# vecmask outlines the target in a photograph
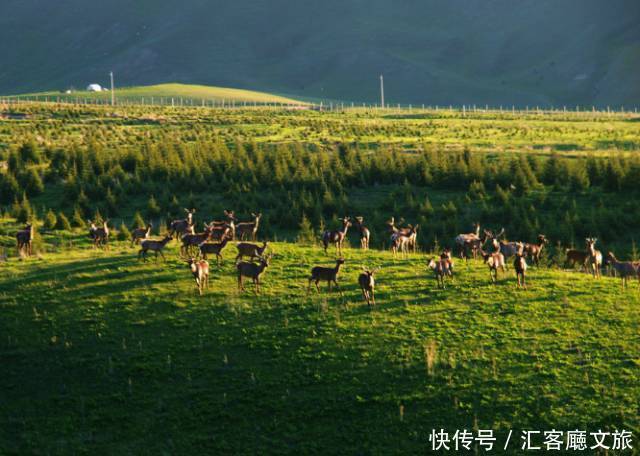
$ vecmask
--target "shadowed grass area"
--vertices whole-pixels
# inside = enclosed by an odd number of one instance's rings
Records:
[[[0,265],[0,360],[4,367],[0,387],[4,394],[0,430],[0,448],[7,452],[187,453],[196,451],[249,453],[282,452],[380,453],[426,451],[431,428],[492,428],[503,434],[509,429],[637,429],[640,367],[638,329],[640,294],[636,282],[624,292],[615,278],[593,279],[585,274],[532,268],[529,290],[517,290],[512,269],[491,286],[487,268],[479,262],[457,263],[455,278],[444,291],[437,289],[422,253],[405,260],[394,260],[390,252],[349,250],[339,292],[305,292],[311,265],[331,265],[335,257],[322,255],[320,248],[275,242],[272,247],[275,256],[264,278],[263,295],[237,292],[232,245],[224,253],[226,261],[219,269],[213,261],[209,290],[200,298],[185,263],[178,258],[176,242],[169,245],[168,261],[142,263],[135,258],[137,250],[116,243],[108,253],[84,247]],[[361,265],[382,267],[377,278],[377,307],[371,310],[362,301],[356,283]]]

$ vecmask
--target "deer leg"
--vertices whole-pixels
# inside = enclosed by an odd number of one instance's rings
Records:
[[[320,292],[319,283],[319,279],[315,281],[316,288],[318,293]]]
[[[164,262],[166,262],[167,261],[165,256],[164,255],[162,250],[159,250],[159,252]]]

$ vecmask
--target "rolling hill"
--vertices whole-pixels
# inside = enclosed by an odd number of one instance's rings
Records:
[[[11,44],[0,49],[0,93],[19,93],[87,86],[91,82],[106,84],[109,70],[115,71],[119,87],[174,82],[245,88],[297,96],[362,101],[377,101],[379,73],[384,73],[389,103],[465,104],[620,105],[640,105],[640,85],[636,84],[640,61],[640,4],[632,0],[525,0],[518,2],[507,0],[471,1],[405,0],[398,2],[371,0],[296,2],[289,0],[244,0],[236,2],[193,0],[177,6],[169,0],[111,1],[99,5],[77,0],[7,0],[0,5],[0,41]]]

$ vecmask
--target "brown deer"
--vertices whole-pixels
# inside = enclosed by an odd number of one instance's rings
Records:
[[[331,291],[331,282],[338,288],[337,278],[340,270],[341,266],[345,264],[345,260],[342,258],[336,259],[336,266],[332,268],[328,267],[323,267],[317,266],[312,268],[311,275],[308,280],[307,294],[309,293],[312,282],[315,282],[315,285],[318,292],[320,291],[319,286],[319,281],[327,281],[328,286],[328,290]]]
[[[202,296],[204,288],[208,289],[209,275],[209,264],[205,259],[197,260],[191,257],[187,262],[194,278],[198,291],[200,296]]]
[[[587,263],[592,273],[594,278],[598,278],[602,275],[600,271],[602,266],[603,260],[603,255],[599,250],[595,249],[595,245],[597,241],[597,238],[586,238],[587,251],[589,255],[587,259]]]
[[[621,278],[622,284],[622,289],[624,290],[629,277],[637,277],[640,285],[640,263],[636,263],[628,261],[624,262],[618,261],[613,252],[608,252],[607,261]]]
[[[337,254],[340,255],[342,254],[342,247],[347,234],[348,229],[352,224],[349,217],[344,217],[342,220],[342,229],[340,230],[330,231],[328,230],[323,233],[322,240],[325,254],[327,254],[327,249],[330,244],[335,244]]]
[[[235,239],[236,231],[236,227],[235,223],[237,222],[234,211],[230,211],[224,210],[224,213],[228,220],[222,221],[212,221],[209,225],[213,227],[215,233],[215,230],[221,228],[228,227],[230,231],[230,240]],[[216,236],[213,233],[212,236],[215,240]]]
[[[225,225],[220,225],[216,227],[209,225],[210,231],[210,238],[214,240],[219,241],[226,238],[233,238],[234,234],[234,230],[231,225],[227,224],[223,224]]]
[[[407,258],[412,245],[414,246],[414,253],[415,251],[415,241],[419,225],[413,226],[409,225],[409,228],[407,232],[396,231],[391,237],[391,249],[395,258],[399,252],[402,258]]]
[[[503,273],[506,272],[504,255],[499,251],[491,253],[484,252],[483,250],[479,250],[482,256],[485,264],[489,267],[490,275],[492,283],[496,283],[498,278],[498,269],[502,269]]]
[[[580,271],[586,268],[586,264],[589,257],[589,252],[573,249],[567,249],[565,252],[566,258],[565,267],[570,267],[574,268],[576,264],[581,265]]]
[[[252,260],[255,258],[262,258],[268,246],[268,241],[264,241],[262,246],[254,244],[248,243],[238,243],[236,246],[238,253],[236,257],[236,262],[246,256]]]
[[[194,234],[194,228],[193,215],[195,214],[196,210],[192,208],[191,210],[185,208],[184,210],[188,216],[184,219],[181,219],[172,221],[169,227],[169,231],[172,236],[180,237],[184,235],[189,233]]]
[[[212,254],[216,255],[217,266],[220,266],[223,262],[222,251],[226,246],[230,237],[224,236],[221,242],[212,243],[204,242],[199,245],[199,250],[201,255],[203,259],[207,260],[207,255]]]
[[[370,270],[362,266],[363,272],[359,275],[358,279],[358,283],[362,292],[365,301],[369,307],[375,306],[375,280],[374,276],[379,268],[377,268]]]
[[[540,258],[544,247],[548,242],[547,238],[543,234],[539,234],[537,240],[537,244],[529,243],[524,244],[524,251],[527,255],[527,256],[531,257],[536,267],[539,267]]]
[[[32,246],[33,240],[35,233],[33,224],[29,223],[23,229],[16,232],[16,238],[17,254],[20,256],[24,255],[28,256],[32,256]]]
[[[364,224],[364,220],[362,216],[356,216],[355,219],[355,226],[358,230],[360,235],[360,245],[362,250],[368,250],[369,248],[370,235],[370,231]]]
[[[251,262],[244,262],[244,261],[237,263],[237,267],[238,287],[240,291],[245,291],[243,283],[243,277],[251,278],[255,286],[256,295],[260,293],[261,278],[264,274],[270,263],[271,256],[260,258],[258,264]]]
[[[524,244],[520,242],[509,242],[499,239],[504,236],[505,231],[503,227],[500,232],[496,234],[491,237],[491,243],[495,251],[500,251],[506,259],[508,259],[514,256],[518,253],[523,253]]]
[[[517,283],[518,288],[527,289],[526,283],[526,279],[527,263],[525,258],[525,254],[523,252],[519,252],[515,254],[514,267],[516,273]]]
[[[416,249],[417,231],[417,225],[414,229],[411,224],[406,227],[402,228],[398,228],[395,224],[395,218],[391,216],[391,219],[386,222],[388,229],[391,234],[391,243],[393,247],[394,242],[398,236],[404,236],[410,238],[405,241],[407,252],[410,248],[415,254]],[[404,219],[401,219],[399,223],[403,223]]]
[[[473,223],[474,232],[470,233],[460,234],[454,240],[459,249],[460,257],[468,259],[470,251],[473,255],[474,260],[477,255],[477,250],[480,246],[476,247],[481,241],[480,232],[480,223]]]
[[[132,231],[131,236],[131,244],[132,248],[135,245],[140,244],[141,240],[148,239],[151,233],[152,227],[152,223],[148,222],[146,227],[142,228],[137,228]]]
[[[249,236],[254,242],[257,238],[257,232],[259,227],[259,223],[262,216],[261,212],[257,214],[254,213],[250,213],[254,218],[254,222],[247,222],[237,223],[235,229],[237,236],[240,240],[246,240]]]
[[[90,221],[89,222],[90,227],[89,232],[89,237],[93,240],[94,248],[103,247],[108,248],[108,242],[110,231],[108,225],[108,220],[105,220],[100,228],[94,222]]]
[[[145,262],[147,261],[147,257],[148,251],[154,252],[156,261],[157,261],[158,253],[166,263],[166,259],[163,253],[163,250],[165,247],[173,238],[170,234],[166,234],[164,238],[161,240],[145,239],[141,241],[141,249],[138,254],[138,260],[142,257]]]
[[[428,267],[434,271],[435,277],[439,288],[445,289],[445,277],[453,278],[453,264],[451,259],[451,255],[449,251],[445,250],[441,255],[439,259],[435,258],[431,259],[428,264]]]
[[[194,234],[190,233],[184,234],[181,238],[182,244],[180,248],[180,256],[187,256],[191,250],[197,247],[201,244],[207,241],[210,237],[212,228],[209,225],[205,224],[205,228],[203,232]]]

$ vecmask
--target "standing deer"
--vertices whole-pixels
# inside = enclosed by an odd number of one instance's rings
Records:
[[[192,249],[197,247],[201,244],[205,242],[210,238],[211,232],[211,227],[205,223],[205,228],[203,232],[199,233],[190,233],[184,234],[181,238],[182,244],[180,248],[180,256],[187,256]]]
[[[213,227],[214,231],[219,228],[228,227],[230,231],[230,240],[235,239],[236,231],[236,224],[237,220],[235,216],[234,211],[230,211],[224,210],[224,213],[227,218],[227,221],[212,221],[209,225]],[[215,235],[211,236],[215,238]]]
[[[378,269],[377,268],[370,270],[362,266],[363,272],[359,275],[358,282],[363,295],[365,301],[369,307],[375,306],[375,281],[374,276]]]
[[[147,261],[147,257],[148,251],[154,252],[156,262],[159,253],[166,263],[166,259],[163,253],[163,250],[165,247],[173,238],[170,234],[166,234],[164,238],[160,240],[145,239],[141,241],[141,249],[138,254],[138,260],[142,257],[145,262]]]
[[[30,223],[25,226],[25,228],[16,232],[16,238],[17,254],[20,256],[24,254],[27,256],[32,256],[32,247],[33,239],[35,234],[33,225],[34,224]]]
[[[246,240],[249,236],[254,242],[257,238],[257,232],[259,227],[259,223],[262,216],[261,212],[257,214],[254,213],[250,213],[254,218],[254,222],[247,222],[237,223],[235,229],[237,235],[240,240]]]
[[[258,264],[251,262],[244,262],[244,261],[237,263],[237,267],[238,287],[240,291],[245,291],[243,283],[243,277],[251,278],[255,286],[256,295],[260,293],[261,278],[265,273],[270,261],[271,256],[264,258],[260,258]]]
[[[517,280],[517,284],[518,288],[526,289],[526,279],[527,263],[525,259],[525,254],[521,252],[515,253],[514,267],[516,274]]]
[[[542,234],[538,234],[537,244],[533,244],[527,243],[524,246],[524,250],[529,257],[531,257],[536,267],[538,267],[542,251],[544,247],[548,242],[547,238]]]
[[[342,255],[342,247],[347,234],[348,229],[352,224],[349,217],[344,217],[342,220],[342,230],[328,231],[328,230],[323,233],[322,240],[325,254],[327,254],[327,249],[330,244],[336,244],[336,251],[338,255]]]
[[[323,267],[317,266],[312,268],[311,275],[308,280],[307,294],[309,293],[312,282],[315,282],[315,285],[318,292],[320,291],[319,286],[319,281],[326,281],[328,285],[328,290],[331,291],[331,282],[338,288],[337,277],[339,273],[341,266],[345,264],[345,260],[342,258],[336,259],[336,266],[332,268],[327,267]]]
[[[216,255],[217,264],[219,267],[221,263],[223,263],[222,251],[226,246],[229,240],[229,237],[225,236],[220,243],[212,243],[204,242],[199,245],[199,250],[201,255],[204,260],[207,260],[207,255],[212,254]]]
[[[189,210],[185,208],[184,210],[187,214],[186,219],[181,219],[172,221],[169,228],[169,231],[172,236],[180,237],[186,234],[190,233],[194,234],[194,227],[193,216],[197,210],[193,209]]]
[[[252,260],[255,258],[262,258],[268,246],[268,241],[264,241],[262,246],[254,244],[248,243],[238,243],[236,246],[238,253],[236,257],[236,262],[246,256]]]
[[[364,224],[364,220],[362,216],[356,216],[355,219],[355,226],[358,230],[360,235],[360,243],[361,249],[366,250],[370,249],[369,248],[370,235],[370,231]]]
[[[409,225],[408,231],[406,232],[397,231],[392,234],[391,239],[391,249],[395,258],[398,252],[400,252],[402,258],[407,258],[410,249],[413,244],[414,248],[415,253],[415,241],[419,225],[413,226]]]
[[[220,225],[216,227],[210,224],[209,226],[210,232],[210,238],[217,241],[220,241],[226,238],[233,238],[234,234],[234,230],[233,230],[231,225],[228,224]]]
[[[108,226],[108,220],[104,220],[102,226],[98,227],[93,221],[89,221],[90,228],[89,233],[89,237],[93,240],[94,248],[100,247],[104,247],[108,248],[108,241],[110,233]]]
[[[475,260],[477,253],[477,248],[480,247],[475,247],[481,241],[480,234],[480,223],[473,223],[474,231],[473,233],[459,234],[454,240],[459,249],[459,253],[461,258],[469,259],[469,251],[471,251]]]
[[[411,238],[406,240],[406,244],[407,252],[410,248],[415,254],[416,249],[417,231],[418,225],[415,228],[410,225],[406,227],[402,228],[398,228],[395,224],[395,218],[391,216],[391,219],[386,222],[388,229],[391,234],[391,243],[393,246],[395,239],[399,236],[405,236]],[[400,219],[401,224],[405,219]]]
[[[621,278],[622,286],[623,291],[630,276],[631,277],[637,277],[640,285],[640,263],[636,263],[628,261],[624,262],[618,261],[613,252],[608,252],[607,261]]]
[[[187,262],[194,278],[200,297],[203,293],[203,289],[208,289],[209,273],[209,264],[205,259],[197,260],[191,257]]]
[[[140,241],[144,239],[148,239],[151,233],[152,227],[152,223],[148,222],[146,227],[142,228],[137,228],[132,231],[131,236],[132,236],[131,243],[132,248],[135,245],[140,244]]]
[[[522,253],[522,249],[524,248],[524,244],[520,242],[508,242],[500,239],[504,234],[504,229],[503,227],[499,233],[491,237],[491,242],[493,247],[496,251],[500,251],[506,259],[508,259],[514,256],[518,253]]]
[[[450,252],[446,249],[441,255],[439,259],[435,258],[431,259],[429,263],[428,262],[428,267],[434,271],[435,277],[439,288],[445,289],[445,283],[444,281],[445,277],[453,278],[453,264],[451,258]]]
[[[587,251],[589,255],[587,259],[587,263],[592,273],[594,278],[599,278],[601,275],[600,271],[603,261],[603,255],[599,250],[595,249],[595,245],[597,241],[597,238],[586,238]]]
[[[496,283],[498,278],[498,269],[502,269],[503,273],[506,272],[504,255],[498,251],[491,253],[487,253],[482,250],[479,250],[484,260],[484,263],[488,265],[491,279],[492,283]]]
[[[585,251],[578,250],[572,249],[567,249],[565,253],[566,257],[565,267],[570,267],[574,268],[576,264],[581,265],[581,271],[586,268],[587,261],[589,258],[589,252]]]

